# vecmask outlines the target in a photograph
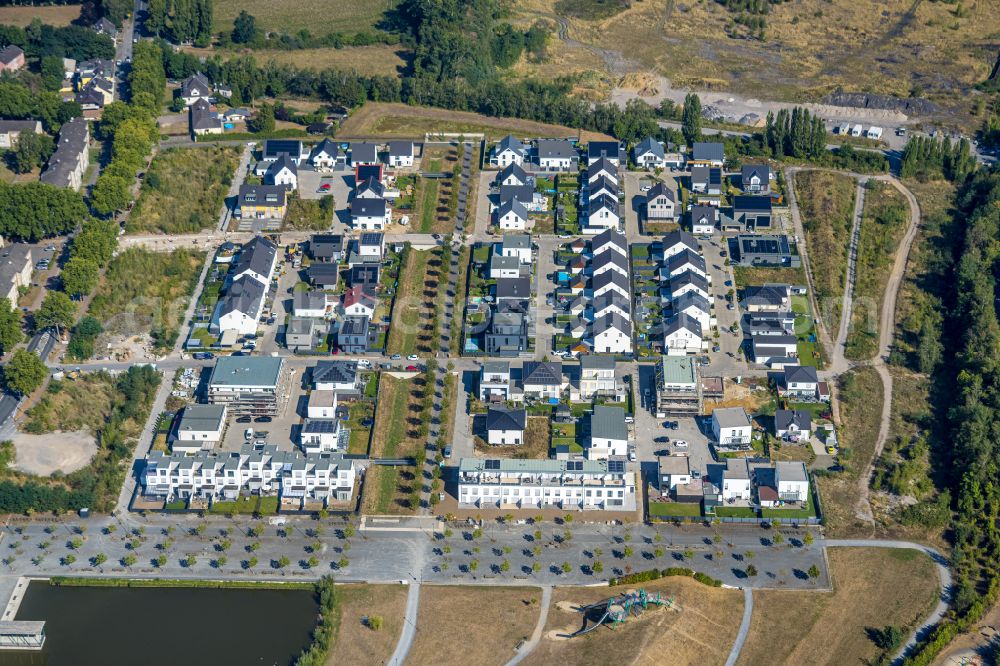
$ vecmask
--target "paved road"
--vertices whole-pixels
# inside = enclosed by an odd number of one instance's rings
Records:
[[[923,639],[937,623],[941,621],[947,612],[953,591],[952,575],[948,567],[949,563],[948,559],[935,549],[926,545],[910,542],[891,540],[865,539],[837,539],[823,541],[824,547],[870,547],[917,550],[923,552],[929,556],[933,562],[939,579],[940,587],[940,593],[939,600],[935,607],[925,620],[912,632],[906,643],[900,648],[894,656],[894,663],[899,663],[909,653],[919,640]]]
[[[516,666],[537,647],[540,640],[546,624],[551,600],[552,586],[543,586],[542,593],[539,616],[535,628],[529,640],[523,644],[516,654],[505,666]]]
[[[738,633],[725,664],[725,666],[734,666],[737,662],[749,631],[753,609],[753,599],[752,590],[748,587],[743,588],[744,596],[744,609],[740,627]]]
[[[403,626],[395,651],[388,662],[389,666],[403,666],[416,634],[419,604],[420,583],[412,583],[410,587],[407,598]]]

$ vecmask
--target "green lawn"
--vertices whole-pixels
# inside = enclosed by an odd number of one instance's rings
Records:
[[[422,233],[431,233],[434,223],[438,197],[439,180],[434,179],[422,179],[419,186],[421,194],[420,201],[420,220],[419,231]]]
[[[165,150],[155,157],[143,182],[139,198],[126,223],[127,233],[161,233],[170,234],[191,233],[217,226],[224,199],[239,161],[240,149],[236,147],[212,145],[205,148],[181,148]]]
[[[659,517],[670,517],[675,516],[696,517],[702,515],[701,503],[660,502],[649,502],[648,507],[649,515]]]
[[[354,3],[343,0],[296,0],[292,2],[274,2],[270,0],[214,0],[213,31],[232,31],[234,20],[243,9],[255,17],[257,27],[267,31],[280,31],[293,34],[301,30],[307,30],[316,36],[334,32],[352,34],[363,31],[371,31],[384,17],[384,13],[395,5],[394,0],[376,0],[372,2]]]
[[[808,493],[808,507],[804,509],[761,508],[761,516],[764,518],[775,518],[783,520],[802,519],[808,518],[816,516],[816,512],[812,492]]]
[[[716,507],[715,511],[715,515],[719,517],[731,517],[752,518],[757,516],[757,512],[756,509],[748,507]]]

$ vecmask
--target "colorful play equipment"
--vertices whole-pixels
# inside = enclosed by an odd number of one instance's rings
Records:
[[[637,617],[651,605],[673,607],[674,603],[673,597],[663,599],[658,592],[653,597],[643,589],[633,592],[627,592],[589,605],[578,607],[578,611],[584,614],[584,626],[579,630],[571,634],[564,634],[559,636],[566,638],[571,638],[585,634],[605,624],[613,628],[624,622],[630,615]],[[597,618],[593,623],[588,626],[588,619]]]

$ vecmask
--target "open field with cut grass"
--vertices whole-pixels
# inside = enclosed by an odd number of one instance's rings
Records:
[[[348,34],[372,30],[383,17],[384,12],[396,4],[391,0],[378,0],[362,3],[352,3],[345,0],[297,0],[293,2],[275,2],[271,0],[217,0],[214,4],[213,31],[232,31],[233,22],[242,9],[256,17],[258,27],[268,31],[279,31],[291,34],[304,29],[315,35],[322,35],[332,32]]]
[[[631,3],[630,8],[603,20],[588,20],[567,15],[566,0],[516,0],[512,14],[522,26],[541,20],[555,28],[555,15],[564,17],[569,48],[581,52],[578,58],[590,57],[617,79],[628,70],[666,75],[676,89],[690,87],[702,90],[729,90],[754,96],[795,101],[816,100],[840,86],[849,91],[859,90],[909,97],[913,90],[930,92],[933,100],[955,107],[962,105],[955,88],[974,85],[988,77],[996,52],[985,47],[996,35],[989,18],[1000,10],[997,0],[991,0],[957,8],[946,3],[914,3],[909,0],[889,0],[874,11],[868,6],[836,0],[818,6],[806,3],[769,4],[763,41],[735,22],[736,14],[715,3]],[[595,3],[573,0],[574,5]]]
[[[74,4],[66,5],[42,6],[10,6],[0,7],[0,24],[27,27],[36,17],[44,24],[56,27],[68,26],[81,15],[81,5]]]
[[[174,343],[188,303],[196,286],[205,258],[205,253],[183,248],[167,253],[155,252],[134,246],[122,252],[112,260],[90,303],[89,314],[101,321],[106,333],[125,336],[149,334],[157,348],[170,348]]]
[[[840,418],[843,425],[839,431],[840,449],[839,460],[845,471],[829,476],[816,477],[825,516],[827,535],[833,537],[846,537],[858,535],[870,535],[870,526],[855,516],[855,506],[857,499],[858,480],[872,458],[878,433],[883,401],[883,388],[877,372],[873,368],[866,367],[853,370],[841,376],[838,391],[840,402]]]
[[[330,666],[345,664],[364,666],[369,665],[374,666],[386,663],[392,654],[402,628],[408,587],[400,585],[352,585],[336,585],[335,631],[329,656],[326,663]],[[365,619],[373,616],[382,617],[382,627],[377,631],[370,628]]]
[[[272,61],[281,64],[293,65],[302,68],[322,69],[331,68],[347,71],[354,70],[369,75],[398,76],[408,68],[411,55],[409,51],[400,46],[379,44],[367,46],[286,50],[274,50],[264,49],[248,51],[261,63]],[[223,56],[235,57],[236,53],[222,52]]]
[[[378,395],[370,456],[393,458],[414,456],[425,447],[420,428],[425,419],[422,403],[425,392],[432,387],[425,386],[423,374],[411,379],[398,379],[383,372],[379,379]],[[413,489],[419,483],[414,467],[395,467],[373,466],[366,472],[363,506],[367,513],[409,513],[415,509],[410,504]]]
[[[438,290],[443,271],[442,248],[418,251],[407,247],[400,274],[399,289],[394,305],[386,353],[406,356],[412,354],[431,354],[437,341],[437,328],[435,324]]]
[[[197,149],[174,149],[163,151],[155,157],[143,182],[138,200],[127,221],[126,227],[127,233],[164,233],[168,234],[191,233],[215,226],[226,194],[239,161],[240,148],[230,146],[210,146]]]
[[[737,664],[749,666],[764,663],[856,664],[872,663],[880,651],[869,635],[870,630],[882,630],[888,625],[902,628],[905,636],[924,617],[936,601],[939,582],[929,557],[918,551],[871,548],[832,548],[827,551],[834,592],[801,592],[778,590],[754,591],[754,608],[749,634]]]
[[[867,185],[858,246],[857,275],[853,297],[853,310],[845,348],[845,357],[854,360],[866,360],[877,354],[881,306],[884,299],[886,282],[891,271],[897,248],[909,222],[909,207],[904,196],[894,186],[870,179]]]
[[[541,590],[533,587],[457,587],[424,585],[421,589],[417,627],[427,627],[425,631],[418,630],[407,659],[408,664],[434,664],[438,666],[495,665],[501,666],[514,656],[517,644],[530,636],[538,619]]]
[[[636,585],[592,588],[555,588],[542,641],[523,663],[532,666],[555,664],[607,664],[620,662],[623,654],[627,654],[629,663],[642,666],[658,664],[712,666],[724,664],[740,623],[743,607],[742,592],[708,587],[691,579],[677,576]],[[574,610],[578,605],[597,602],[630,589],[635,590],[641,587],[654,594],[659,592],[662,598],[673,598],[676,608],[650,607],[637,618],[631,617],[614,629],[602,627],[574,639],[559,638],[558,634],[569,633],[582,627],[582,615]]]
[[[499,138],[510,133],[520,134],[526,136],[555,137],[570,137],[579,135],[578,129],[513,118],[496,118],[474,113],[425,107],[414,107],[396,103],[369,103],[353,112],[341,127],[337,138],[373,136],[388,136],[416,137],[428,132],[468,133],[484,133],[491,138]],[[584,131],[582,135],[584,141],[610,138],[602,134]]]
[[[856,190],[855,178],[841,174],[817,171],[807,171],[794,174],[796,197],[799,204],[811,268],[816,301],[821,315],[834,333],[839,327]]]

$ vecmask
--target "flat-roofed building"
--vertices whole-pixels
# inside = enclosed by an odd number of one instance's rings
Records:
[[[693,357],[662,356],[660,361],[655,367],[655,376],[657,415],[670,416],[689,416],[700,414],[702,409],[702,397],[701,384],[698,379],[698,372]]]
[[[221,356],[217,359],[209,380],[207,395],[209,404],[226,405],[230,413],[240,415],[263,416],[277,416],[279,409],[284,405],[286,394],[284,361],[279,357]]]
[[[191,453],[212,448],[217,442],[221,441],[225,427],[227,411],[225,404],[211,405],[192,404],[185,407],[179,420],[172,448],[174,452]]]

